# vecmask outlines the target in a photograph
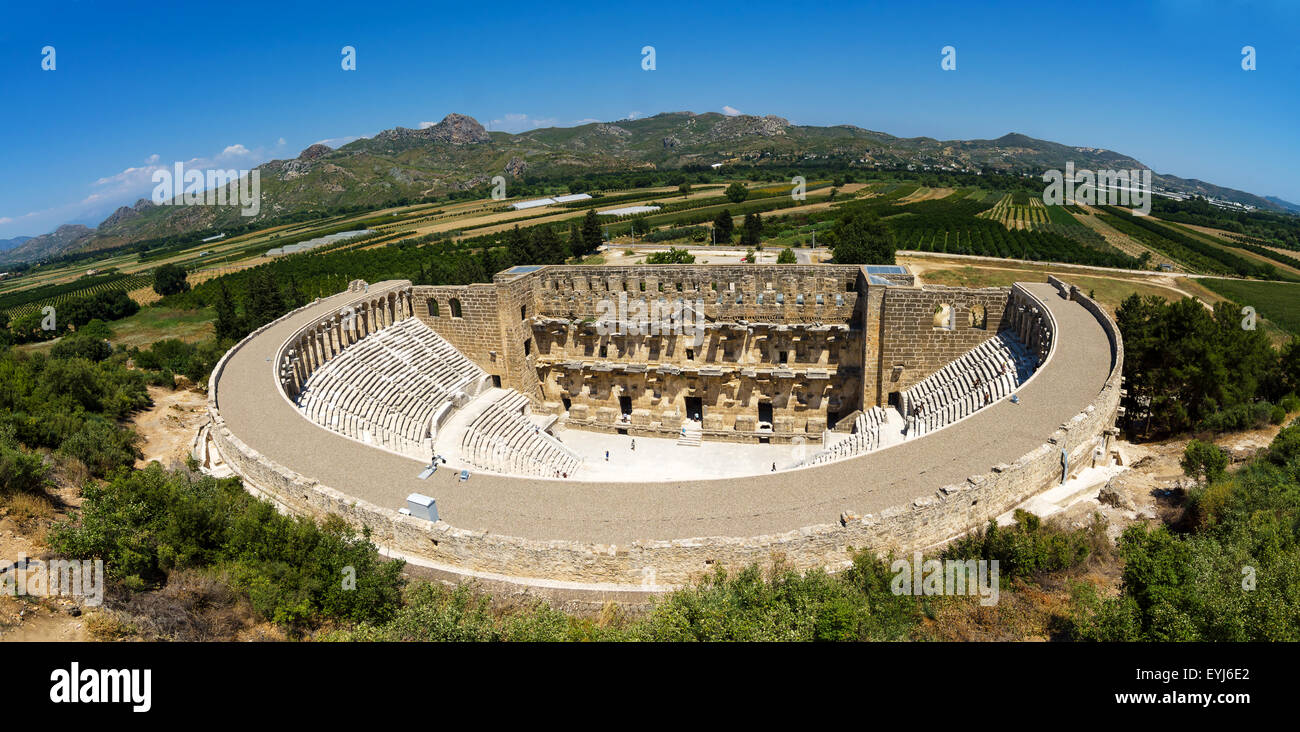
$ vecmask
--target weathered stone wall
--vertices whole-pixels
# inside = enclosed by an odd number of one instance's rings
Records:
[[[924,286],[920,288],[885,287],[879,327],[880,337],[879,360],[880,368],[879,403],[885,403],[890,393],[905,390],[996,334],[1001,323],[1010,293],[1010,288],[969,289],[941,286]],[[979,308],[983,308],[983,319],[975,318]],[[941,317],[940,311],[947,313],[948,317]]]
[[[522,583],[544,580],[572,583],[572,589],[600,592],[631,586],[659,590],[691,581],[719,565],[735,568],[780,557],[796,569],[845,566],[856,549],[905,552],[941,543],[1010,509],[1062,478],[1062,450],[1072,465],[1082,464],[1113,424],[1119,402],[1123,352],[1119,331],[1103,310],[1071,287],[1066,291],[1097,317],[1115,348],[1109,379],[1090,405],[1047,438],[1045,442],[1010,465],[996,465],[989,473],[971,476],[962,484],[939,487],[933,495],[840,525],[815,525],[778,534],[750,537],[712,537],[606,545],[567,541],[538,541],[455,528],[443,522],[429,523],[355,498],[274,463],[231,433],[217,408],[222,369],[230,357],[269,326],[257,330],[228,353],[213,371],[208,408],[212,422],[210,434],[225,460],[256,491],[293,512],[319,517],[337,513],[355,527],[370,527],[374,541],[389,550],[421,558],[450,571],[517,578]]]
[[[689,303],[701,302],[708,318],[723,321],[743,320],[784,323],[847,323],[853,313],[860,267],[847,265],[644,265],[636,266],[550,266],[535,274],[538,315],[576,319],[600,317],[599,303],[625,293],[628,297],[663,298],[670,301],[680,298]]]
[[[532,300],[528,288],[495,282],[457,286],[416,286],[411,289],[415,316],[430,327],[489,374],[500,379],[502,387],[513,388],[536,399],[540,397],[536,375],[525,356],[525,333],[529,330],[520,324],[519,308]]]

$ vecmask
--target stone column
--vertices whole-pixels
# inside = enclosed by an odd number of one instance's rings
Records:
[[[315,353],[308,335],[300,336],[298,345],[299,351],[303,354],[306,376],[309,378],[315,367]]]

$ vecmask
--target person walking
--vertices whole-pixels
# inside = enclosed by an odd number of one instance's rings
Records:
[[[635,452],[636,447],[635,443],[635,439],[631,439],[631,450]]]

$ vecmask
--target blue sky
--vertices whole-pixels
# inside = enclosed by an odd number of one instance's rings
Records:
[[[685,110],[778,114],[800,124],[853,124],[902,136],[992,138],[1013,131],[1068,144],[1108,148],[1134,156],[1156,170],[1300,202],[1300,3],[1184,0],[1146,3],[865,3],[842,7],[836,3],[566,3],[100,3],[48,1],[0,9],[0,125],[5,175],[0,176],[0,238],[44,233],[63,223],[97,224],[116,207],[150,195],[152,166],[184,161],[245,169],[272,158],[292,157],[314,141],[342,142],[399,125],[413,128],[457,111],[505,131]],[[940,48],[957,48],[957,71],[940,71]],[[340,48],[357,48],[357,71],[340,69]],[[1243,45],[1257,48],[1257,71],[1241,70]],[[641,70],[641,48],[656,47],[657,70]],[[42,71],[42,47],[54,46],[56,70]]]

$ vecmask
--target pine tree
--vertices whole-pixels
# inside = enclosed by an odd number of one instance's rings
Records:
[[[538,263],[547,264],[563,264],[566,257],[564,245],[555,230],[548,226],[537,227],[533,239],[533,248],[537,255]]]
[[[572,257],[580,257],[585,250],[580,229],[576,221],[570,223],[568,246],[568,255]]]
[[[519,264],[529,264],[536,263],[537,258],[528,236],[521,229],[517,224],[508,234],[506,240],[506,245],[513,261]]]
[[[603,242],[601,230],[596,213],[593,209],[589,209],[584,219],[582,227],[583,251],[584,255],[596,252]]]
[[[215,326],[216,336],[219,341],[228,340],[236,340],[243,335],[240,330],[240,326],[235,306],[223,281],[220,283],[217,300],[215,304],[216,317]]]
[[[269,269],[261,266],[248,280],[248,294],[246,311],[247,321],[244,327],[250,331],[281,316],[287,309],[275,279]]]
[[[760,245],[763,226],[760,215],[752,212],[745,215],[742,227],[741,244],[748,246],[756,246]]]
[[[734,224],[729,210],[725,209],[716,216],[713,223],[715,234],[715,243],[720,244],[730,244],[734,229]]]

